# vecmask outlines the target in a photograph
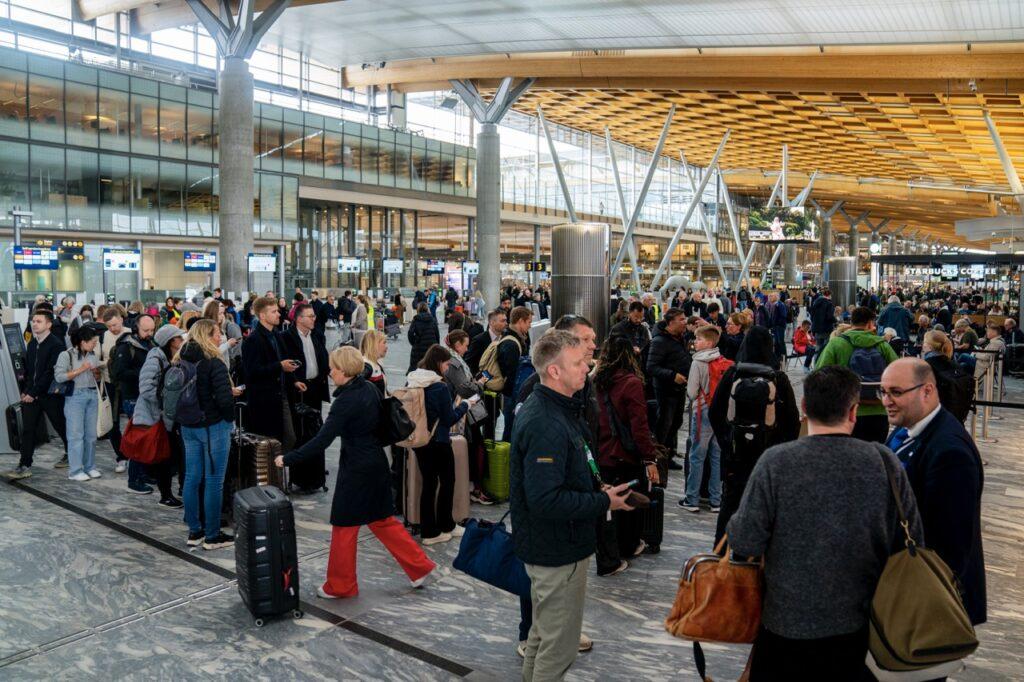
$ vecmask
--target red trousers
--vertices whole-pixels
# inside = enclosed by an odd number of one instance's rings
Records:
[[[332,538],[326,577],[323,590],[332,596],[345,597],[353,597],[358,594],[357,571],[356,562],[358,533],[360,526],[333,526]],[[367,524],[369,528],[396,560],[412,582],[420,579],[436,568],[436,564],[428,558],[420,546],[410,535],[401,522],[393,516]]]

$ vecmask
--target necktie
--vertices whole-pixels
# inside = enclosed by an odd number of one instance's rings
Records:
[[[909,439],[909,433],[907,428],[903,427],[899,427],[891,434],[887,442],[887,446],[894,452],[898,451],[903,444]]]

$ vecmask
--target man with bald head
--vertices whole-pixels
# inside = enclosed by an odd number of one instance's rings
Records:
[[[892,430],[886,442],[903,464],[915,495],[923,526],[926,544],[945,561],[961,584],[965,607],[974,625],[986,621],[986,594],[984,560],[980,527],[980,508],[983,483],[982,463],[977,448],[961,422],[951,413],[940,405],[935,377],[928,363],[918,358],[904,358],[889,364],[882,376],[879,394]]]

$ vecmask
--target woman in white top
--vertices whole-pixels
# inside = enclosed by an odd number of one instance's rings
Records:
[[[96,332],[90,327],[81,327],[71,332],[71,348],[59,355],[54,371],[54,381],[60,384],[68,383],[70,392],[65,396],[64,411],[66,422],[68,449],[68,479],[83,482],[102,475],[95,465],[95,450],[97,437],[98,389],[101,363],[95,352],[98,340]]]

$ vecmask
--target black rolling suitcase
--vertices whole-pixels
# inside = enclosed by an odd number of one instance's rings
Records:
[[[256,626],[262,627],[266,617],[290,614],[298,619],[303,615],[299,607],[299,571],[293,511],[291,503],[281,490],[272,486],[255,486],[238,491],[234,499],[236,571],[239,591],[245,604],[254,617]]]
[[[658,553],[663,540],[664,518],[664,508],[665,492],[663,487],[657,486],[651,486],[650,490],[644,493],[651,501],[651,506],[637,511],[641,518],[641,539],[647,544],[649,553]]]
[[[5,413],[8,436],[8,441],[12,450],[19,451],[21,448],[22,426],[23,422],[21,409],[23,405],[19,402],[15,402],[7,407]]]
[[[317,455],[298,464],[289,466],[289,478],[290,492],[297,491],[305,493],[313,493],[328,490],[326,483],[327,474],[324,451]],[[315,408],[300,402],[294,405],[295,418],[294,418],[296,441],[296,447],[303,445],[314,437],[323,425],[323,421],[320,411]]]

